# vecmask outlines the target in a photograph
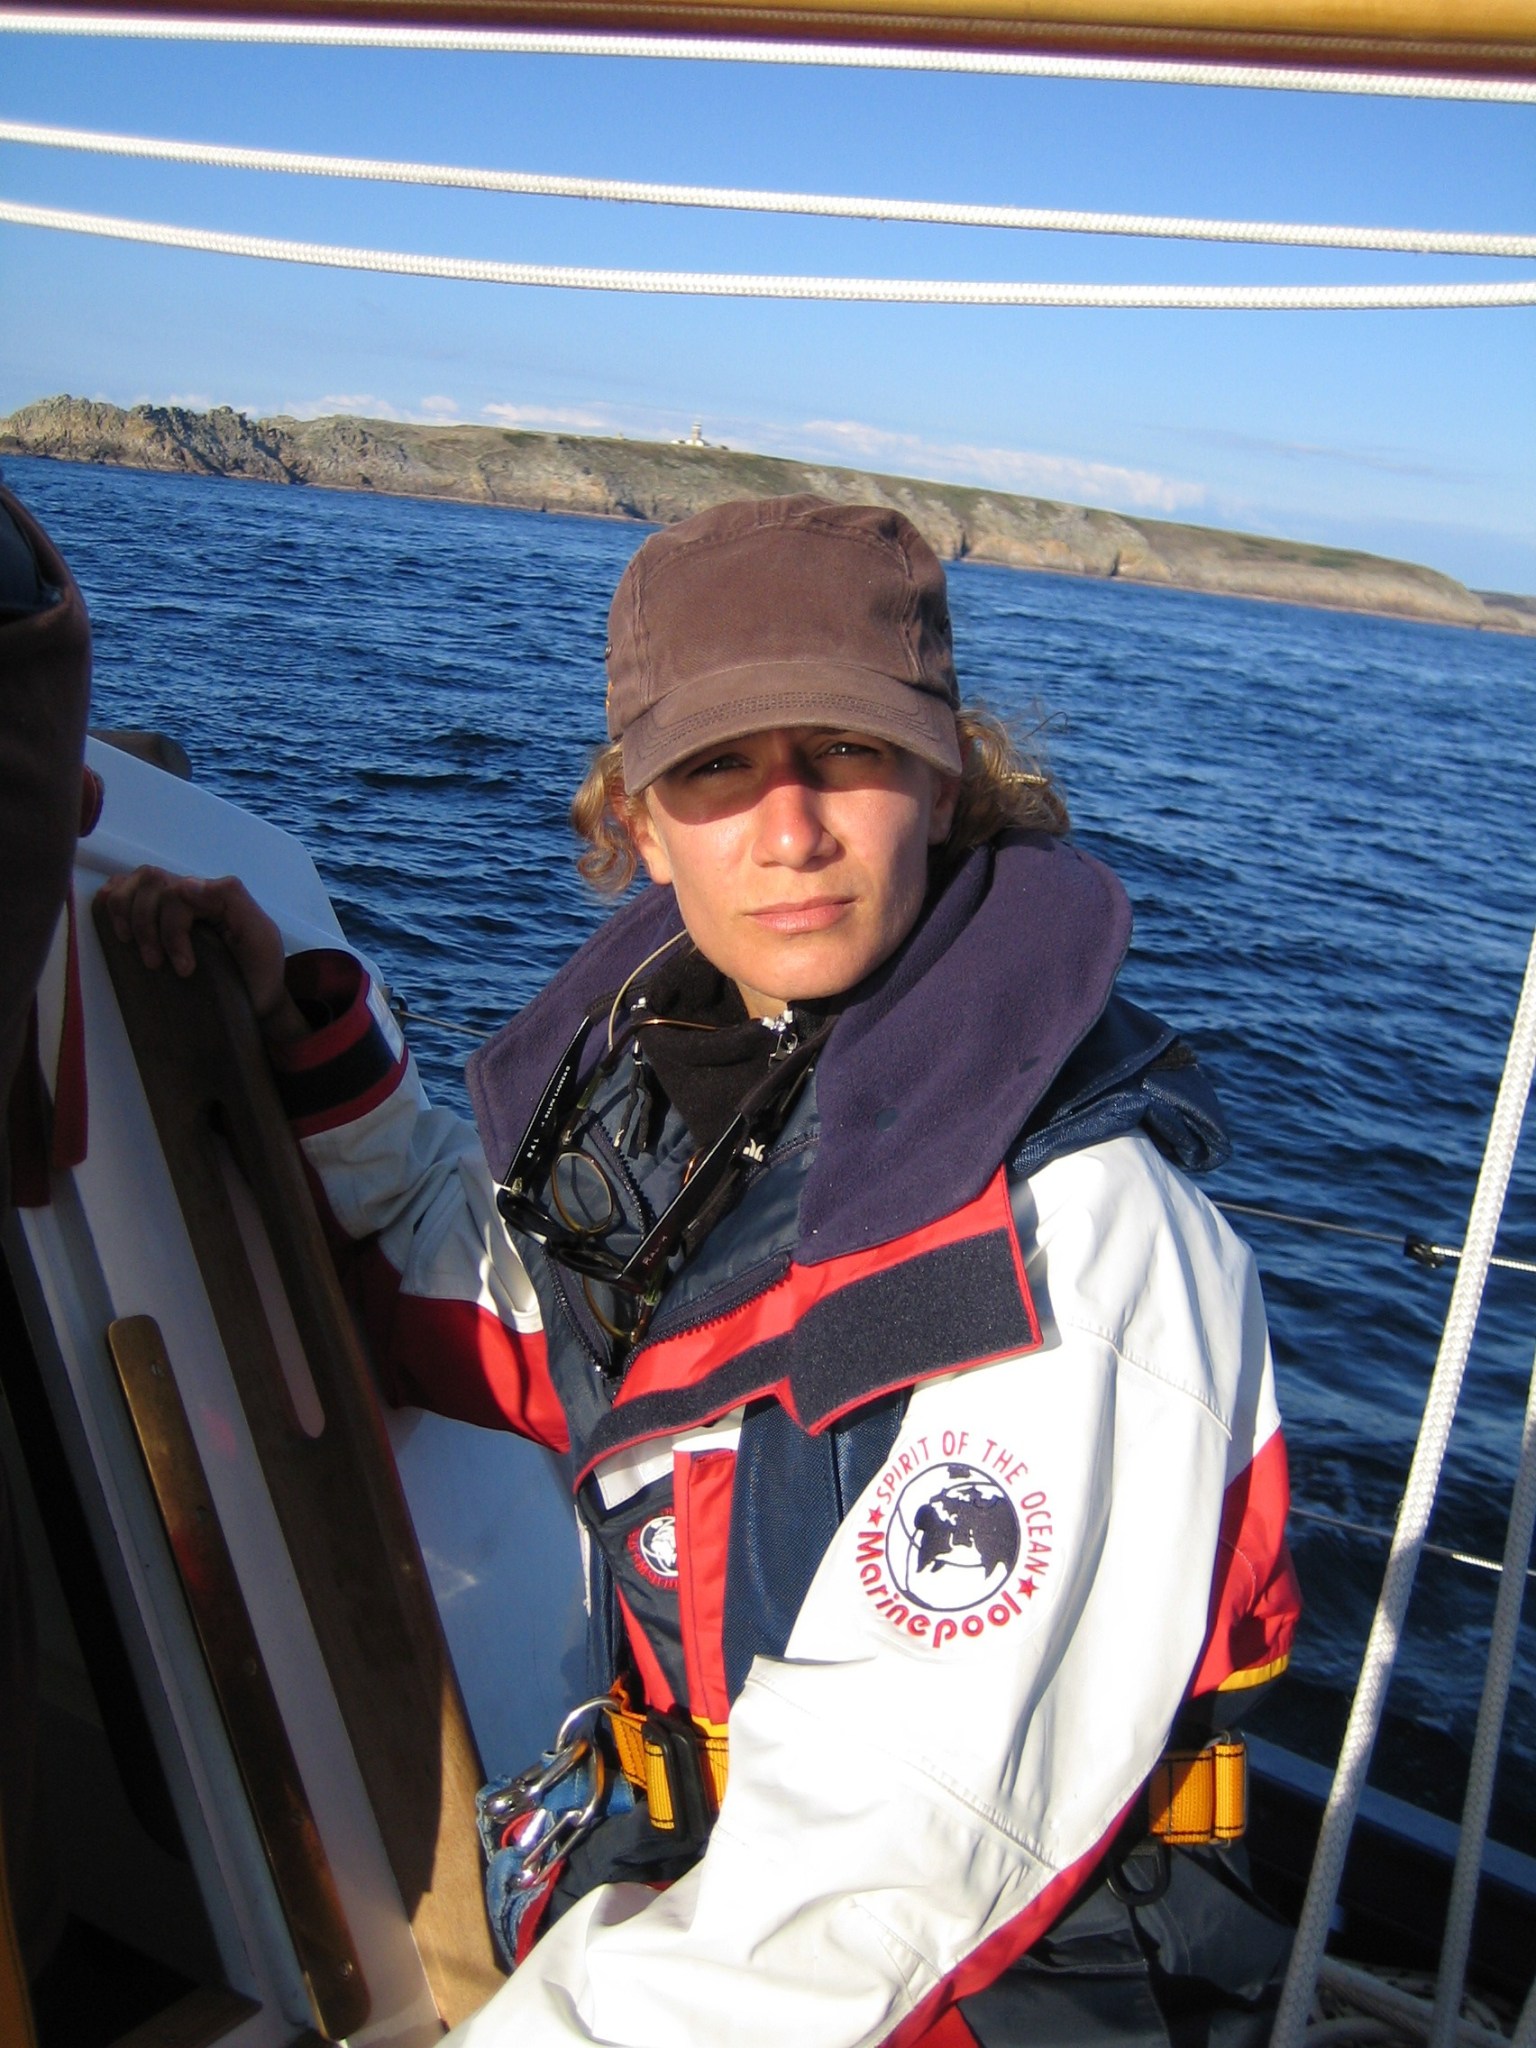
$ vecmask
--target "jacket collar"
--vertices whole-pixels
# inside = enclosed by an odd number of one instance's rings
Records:
[[[967,856],[896,954],[862,985],[839,1017],[816,1068],[821,1139],[801,1203],[799,1261],[813,1265],[905,1234],[977,1197],[1009,1151],[1061,1067],[1102,1013],[1129,941],[1132,917],[1124,891],[1107,867],[1045,834],[1011,834]],[[650,887],[607,922],[528,1007],[470,1059],[466,1077],[486,1155],[498,1179],[505,1172],[544,1085],[585,1009],[615,989],[682,925],[671,890]]]

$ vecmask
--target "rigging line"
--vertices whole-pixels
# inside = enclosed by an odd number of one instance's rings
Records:
[[[1429,2048],[1455,2048],[1457,2016],[1461,2010],[1483,1848],[1487,1835],[1497,1766],[1520,1625],[1523,1589],[1516,1581],[1529,1555],[1536,1526],[1536,1366],[1533,1362],[1523,1426],[1522,1448],[1506,1531],[1503,1578],[1497,1595],[1482,1696],[1474,1738],[1444,1934]]]
[[[1288,1509],[1290,1516],[1390,1542],[1393,1536],[1393,1530],[1361,1523],[1299,1504],[1293,1500]],[[1500,1561],[1428,1541],[1423,1545],[1424,1550],[1449,1560],[1496,1574],[1503,1574],[1506,1565]],[[1536,1580],[1536,1566],[1525,1569],[1524,1577]]]
[[[422,1024],[432,1028],[483,1041],[487,1034],[482,1030],[454,1021],[441,1019],[416,1010],[395,995],[390,1006],[399,1020],[413,1025]]]
[[[761,41],[749,39],[383,26],[356,23],[204,22],[67,12],[50,9],[0,10],[0,32],[239,43],[291,44],[479,53],[725,62],[958,73],[1484,102],[1536,103],[1536,81],[1495,77],[1433,77],[1287,65],[1227,64],[1172,60],[1072,57],[1030,52],[933,49]],[[1318,41],[1319,53],[1332,53],[1337,45]]]
[[[922,280],[635,270],[504,262],[374,250],[204,230],[0,201],[0,222],[204,252],[351,270],[509,285],[670,295],[967,306],[1259,311],[1459,310],[1536,305],[1536,279],[1510,284],[1459,283],[1434,285],[1314,286],[1097,285],[1074,283]]]
[[[1333,1782],[1324,1811],[1315,1858],[1272,2031],[1272,2048],[1300,2048],[1362,1791],[1381,1718],[1482,1299],[1488,1262],[1504,1205],[1536,1063],[1536,941],[1533,937],[1465,1234],[1465,1255],[1457,1272],[1394,1535]]]
[[[1225,1213],[1248,1216],[1394,1246],[1417,1263],[1433,1268],[1441,1263],[1459,1261],[1462,1255],[1462,1247],[1439,1245],[1411,1231],[1395,1233],[1228,1200],[1218,1200],[1213,1205]],[[1491,1266],[1528,1274],[1536,1274],[1536,1262],[1513,1257],[1494,1256],[1488,1261]]]
[[[140,137],[0,119],[0,142],[204,166],[496,192],[518,195],[910,223],[1285,246],[1524,259],[1536,258],[1536,235],[1276,223],[800,193],[594,178],[314,154]]]

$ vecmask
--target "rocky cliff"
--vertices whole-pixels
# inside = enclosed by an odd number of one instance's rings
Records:
[[[840,501],[890,504],[906,512],[944,558],[968,557],[1002,565],[1396,616],[1536,635],[1536,601],[1477,593],[1431,569],[1367,554],[1123,515],[1072,504],[696,446],[458,426],[409,425],[340,416],[304,421],[285,416],[253,420],[224,406],[203,414],[176,407],[116,406],[57,396],[0,418],[0,451],[116,465],[669,523],[729,498],[809,491]]]

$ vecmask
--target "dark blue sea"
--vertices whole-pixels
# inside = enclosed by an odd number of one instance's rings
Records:
[[[1083,844],[1119,870],[1137,910],[1125,992],[1181,1025],[1217,1082],[1236,1138],[1235,1159],[1208,1184],[1213,1196],[1383,1233],[1386,1242],[1245,1219],[1264,1273],[1299,1505],[1373,1528],[1391,1526],[1452,1280],[1403,1258],[1404,1232],[1459,1245],[1536,913],[1536,640],[959,564],[951,572],[958,659],[967,692],[1044,734]],[[44,521],[84,587],[96,630],[95,722],[159,728],[183,741],[202,785],[290,829],[310,848],[345,925],[412,1009],[488,1032],[531,996],[603,914],[573,872],[565,805],[602,730],[604,621],[610,594],[641,526],[16,459],[5,476]],[[1496,1579],[1433,1555],[1423,1563],[1373,1781],[1443,1812],[1459,1804]],[[1492,1275],[1431,1538],[1480,1556],[1499,1556],[1536,1330],[1536,1276]],[[1332,1762],[1386,1554],[1385,1542],[1299,1518],[1293,1532],[1309,1613],[1293,1675],[1258,1712],[1262,1731]],[[1495,1831],[1529,1849],[1536,1815],[1536,1600],[1529,1598]],[[1536,1259],[1536,1142],[1528,1134],[1499,1249]],[[465,1039],[419,1025],[412,1039],[435,1093],[461,1103]]]

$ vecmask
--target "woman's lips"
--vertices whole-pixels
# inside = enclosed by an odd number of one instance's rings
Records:
[[[753,922],[766,929],[783,934],[809,933],[824,930],[840,922],[851,906],[852,899],[826,897],[766,906],[748,913]]]

